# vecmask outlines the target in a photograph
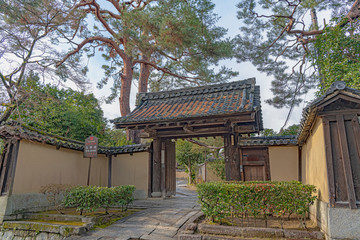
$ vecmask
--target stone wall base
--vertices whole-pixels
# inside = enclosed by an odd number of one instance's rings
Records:
[[[310,218],[317,222],[322,231],[326,234],[326,238],[329,240],[360,240],[360,209],[338,208],[330,208],[328,203],[317,200],[314,205],[310,209]]]
[[[0,231],[0,239],[5,240],[23,239],[36,240],[62,240],[66,238],[62,236],[59,234],[49,233],[41,232],[43,233],[38,233],[35,231],[31,231],[19,230],[15,231],[11,230],[4,230]]]

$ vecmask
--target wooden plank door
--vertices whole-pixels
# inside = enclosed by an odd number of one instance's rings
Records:
[[[262,148],[242,148],[242,160],[243,180],[246,181],[265,181],[270,180],[269,157],[268,153],[268,149],[269,148],[266,147]]]
[[[176,165],[175,146],[175,142],[170,141],[172,140],[167,140],[165,143],[165,163],[166,161],[165,168],[166,168],[165,175],[165,191],[166,197],[174,196],[176,193]]]

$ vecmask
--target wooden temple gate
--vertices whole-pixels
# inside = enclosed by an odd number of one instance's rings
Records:
[[[226,180],[268,180],[268,162],[266,149],[258,149],[255,153],[253,149],[243,149],[238,145],[238,141],[242,134],[248,134],[262,131],[262,121],[260,101],[260,91],[259,86],[255,86],[255,79],[246,80],[222,84],[153,93],[140,93],[137,97],[137,106],[129,115],[114,120],[115,127],[140,131],[140,137],[153,139],[152,146],[152,157],[150,169],[150,195],[154,197],[162,197],[174,195],[176,191],[175,161],[175,144],[171,139],[180,139],[223,136],[224,140],[226,175]]]

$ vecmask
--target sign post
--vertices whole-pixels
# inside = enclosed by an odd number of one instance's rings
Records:
[[[84,153],[84,158],[90,158],[89,160],[89,164],[87,182],[87,184],[89,187],[90,179],[91,166],[92,158],[97,158],[98,142],[98,138],[94,136],[90,136],[85,140]]]

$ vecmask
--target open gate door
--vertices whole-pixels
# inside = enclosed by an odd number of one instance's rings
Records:
[[[270,174],[268,148],[262,148],[264,147],[260,148],[241,148],[242,154],[242,175],[242,179],[245,181],[265,181],[270,180]]]

